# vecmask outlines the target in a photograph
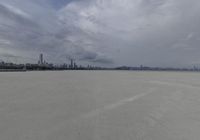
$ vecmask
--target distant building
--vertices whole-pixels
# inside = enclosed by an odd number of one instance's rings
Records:
[[[73,59],[69,60],[71,61],[70,67],[71,69],[74,68],[74,63]]]
[[[44,64],[43,55],[44,54],[40,54],[39,57],[38,65],[39,64],[40,65]]]
[[[75,61],[73,67],[74,69],[78,69],[76,68],[78,67]]]

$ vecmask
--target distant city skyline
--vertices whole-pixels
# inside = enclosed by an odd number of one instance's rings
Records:
[[[187,67],[200,66],[200,31],[199,27],[200,23],[200,1],[196,0],[0,0],[0,61],[19,63],[37,63],[38,59],[37,55],[43,53],[47,61],[54,63],[61,64],[67,62],[66,58],[74,59],[84,65],[93,65],[105,67],[126,66],[138,66],[142,65],[146,66],[165,67]]]

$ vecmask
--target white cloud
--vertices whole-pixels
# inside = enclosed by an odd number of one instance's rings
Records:
[[[18,15],[22,16],[26,18],[31,18],[31,16],[27,13],[20,9],[16,8],[16,7],[9,4],[3,3],[0,4],[5,7],[9,10]]]
[[[1,39],[0,40],[0,45],[11,45],[11,42],[9,40]]]

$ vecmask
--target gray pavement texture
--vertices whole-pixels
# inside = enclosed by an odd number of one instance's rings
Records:
[[[200,140],[200,73],[184,72],[143,72],[121,71],[55,71],[53,72],[44,72],[0,73],[0,139],[3,140]]]

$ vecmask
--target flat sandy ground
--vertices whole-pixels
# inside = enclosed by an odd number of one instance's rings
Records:
[[[32,72],[0,73],[0,140],[200,140],[200,73],[184,72],[140,72],[118,71],[57,71],[53,72]]]

